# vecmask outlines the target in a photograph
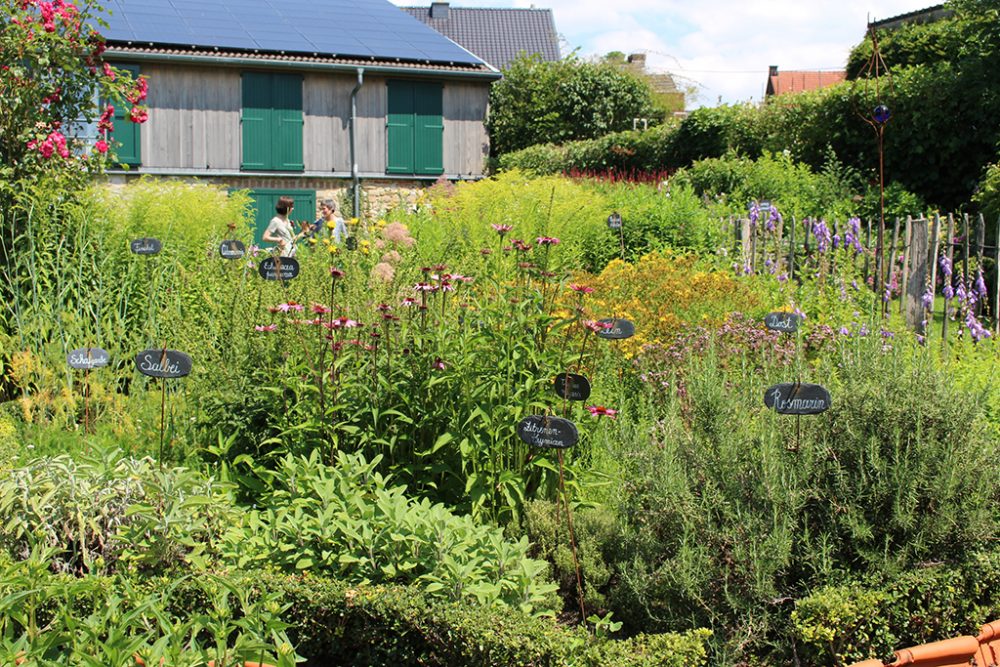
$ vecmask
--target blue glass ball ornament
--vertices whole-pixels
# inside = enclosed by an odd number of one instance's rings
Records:
[[[879,125],[887,123],[891,117],[891,113],[888,107],[883,104],[879,104],[873,111],[873,118]]]

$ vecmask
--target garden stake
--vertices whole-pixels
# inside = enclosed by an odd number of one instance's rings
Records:
[[[976,255],[977,261],[976,265],[979,273],[982,274],[984,246],[985,242],[985,222],[982,213],[980,213],[977,220],[976,227]],[[982,314],[984,299],[978,299],[976,303],[977,311],[977,316]]]
[[[161,472],[163,468],[164,435],[165,427],[165,408],[166,386],[166,379],[161,377],[161,415],[160,434],[158,458]],[[161,366],[166,366],[166,345],[164,344],[162,352],[161,362]]]
[[[789,249],[788,258],[789,278],[790,280],[794,279],[795,271],[795,235],[796,221],[794,215],[791,218],[791,223],[789,229]]]
[[[995,322],[995,335],[1000,337],[1000,220],[998,218],[996,243],[994,256],[995,262],[996,274],[995,291],[993,303],[993,315]]]
[[[559,469],[559,476],[560,494],[565,505],[568,532],[569,534],[576,575],[578,597],[581,613],[581,621],[586,623],[586,613],[582,582],[581,572],[578,558],[569,500],[566,496],[563,471],[564,469],[564,460],[562,448],[557,450]]]

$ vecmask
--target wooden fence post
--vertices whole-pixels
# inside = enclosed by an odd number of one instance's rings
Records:
[[[952,276],[948,276],[941,272],[945,287],[952,284],[955,271],[953,262],[954,252],[954,246],[953,242],[954,234],[954,219],[953,214],[948,213],[948,228],[946,244],[946,250]],[[948,309],[950,299],[945,295],[944,302],[944,311],[942,327],[942,346],[947,347],[947,338],[948,320],[949,316]]]
[[[908,280],[910,276],[910,262],[912,255],[911,250],[913,230],[914,223],[911,216],[907,216],[905,223],[905,228],[903,254],[901,288],[901,297],[899,305],[899,312],[903,313],[905,309],[906,296],[908,293]],[[921,216],[919,222],[925,222]],[[926,229],[924,236],[926,239]]]
[[[922,217],[916,221],[907,220],[907,235],[909,242],[906,250],[904,262],[904,298],[906,307],[904,312],[907,327],[920,334],[924,334],[926,330],[924,323],[927,317],[922,300],[926,282],[928,251],[928,237],[927,220]]]
[[[740,220],[741,226],[741,264],[740,271],[744,272],[746,267],[750,265],[751,233],[750,218],[743,218]]]

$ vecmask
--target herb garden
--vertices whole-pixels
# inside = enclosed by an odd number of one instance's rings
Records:
[[[438,182],[412,202],[350,220],[350,243],[311,242],[290,260],[256,244],[248,193],[145,177],[115,189],[97,179],[108,146],[74,147],[56,121],[88,107],[66,91],[62,99],[25,96],[2,114],[5,167],[0,216],[0,545],[0,665],[602,665],[841,665],[975,629],[1000,617],[1000,590],[997,351],[997,225],[976,211],[908,210],[888,222],[885,243],[873,242],[849,173],[834,168],[816,171],[782,154],[702,159],[671,175],[668,187],[506,170],[475,183]],[[95,63],[77,74],[130,100],[138,123],[146,87]],[[100,54],[99,41],[64,39],[43,29],[51,46]],[[0,76],[6,97],[28,74],[14,66]],[[67,4],[51,18],[82,30]]]

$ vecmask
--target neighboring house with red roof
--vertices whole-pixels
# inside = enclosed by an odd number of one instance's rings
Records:
[[[831,86],[846,79],[846,73],[842,71],[791,71],[779,72],[778,66],[772,65],[769,69],[769,75],[765,94],[765,98],[784,94],[815,90]]]
[[[404,11],[499,70],[506,68],[519,54],[538,55],[543,62],[560,60],[559,40],[551,10],[531,8],[463,8],[450,6],[449,2],[434,2],[428,7],[399,7]]]

